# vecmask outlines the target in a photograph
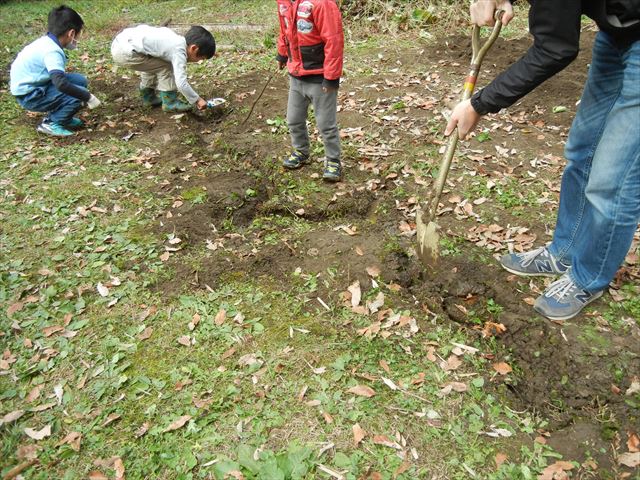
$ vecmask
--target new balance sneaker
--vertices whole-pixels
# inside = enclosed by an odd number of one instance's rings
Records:
[[[563,274],[568,270],[570,266],[559,261],[554,258],[545,246],[528,252],[503,255],[499,262],[503,268],[512,273],[523,276],[555,276]]]
[[[342,174],[342,169],[341,164],[339,160],[335,160],[327,159],[325,163],[323,175],[323,179],[330,182],[337,182],[341,180]]]
[[[309,162],[309,156],[304,154],[297,150],[294,150],[289,156],[284,159],[282,164],[284,168],[291,169],[297,169]]]
[[[55,122],[47,122],[43,121],[40,125],[37,126],[37,131],[45,134],[53,136],[64,137],[73,135],[73,133],[60,124]]]
[[[550,284],[541,296],[537,298],[534,305],[534,309],[542,315],[552,320],[567,320],[577,316],[585,306],[599,298],[604,293],[601,291],[592,293],[582,289],[571,279],[569,273],[565,273],[561,278]]]
[[[74,128],[74,129],[83,127],[85,125],[84,121],[77,117],[73,117],[65,126],[67,128]]]

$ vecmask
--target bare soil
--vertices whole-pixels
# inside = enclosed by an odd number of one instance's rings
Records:
[[[639,412],[626,403],[627,376],[616,384],[612,374],[620,363],[629,371],[640,372],[640,343],[636,326],[627,335],[602,326],[597,346],[584,334],[582,317],[560,325],[536,316],[520,291],[527,283],[482,260],[488,253],[468,242],[463,242],[463,255],[443,257],[436,270],[425,270],[412,253],[414,238],[397,230],[402,219],[411,227],[414,204],[397,194],[402,187],[408,196],[425,195],[426,186],[416,185],[399,165],[413,165],[414,160],[437,164],[439,155],[419,150],[423,145],[438,150],[443,139],[430,131],[431,125],[443,126],[439,111],[454,102],[466,70],[471,46],[467,38],[453,37],[436,45],[418,45],[384,53],[394,59],[381,67],[396,65],[400,72],[347,78],[341,94],[340,124],[343,129],[362,128],[363,135],[376,134],[365,146],[384,142],[393,147],[388,156],[370,156],[357,149],[345,149],[345,180],[334,186],[321,185],[321,164],[314,163],[297,172],[309,187],[304,195],[288,192],[278,159],[289,149],[285,133],[268,135],[267,118],[285,117],[287,89],[285,77],[275,77],[247,125],[240,125],[268,73],[260,71],[238,77],[232,84],[215,86],[230,100],[231,107],[217,113],[189,114],[177,119],[158,110],[139,110],[134,80],[99,84],[113,109],[108,129],[88,112],[89,129],[79,134],[81,138],[105,137],[130,144],[135,150],[151,149],[149,173],[156,176],[158,193],[169,205],[158,218],[157,230],[181,238],[181,250],[173,253],[169,262],[175,272],[174,278],[155,288],[174,294],[193,288],[213,287],[224,278],[258,278],[287,290],[295,268],[341,285],[340,289],[328,289],[319,281],[318,297],[338,304],[341,292],[357,278],[366,289],[372,284],[365,267],[379,265],[383,282],[400,285],[400,298],[414,309],[417,302],[422,308],[477,335],[481,335],[464,311],[479,308],[491,299],[504,307],[497,320],[507,328],[499,340],[518,373],[503,385],[515,409],[534,409],[551,419],[549,443],[572,459],[582,460],[587,449],[606,465],[611,458],[592,447],[610,448],[613,432],[624,443],[627,430],[640,431]],[[508,157],[492,156],[477,165],[478,175],[497,172],[506,176],[526,172],[531,157],[547,152],[561,159],[562,145],[586,76],[593,33],[585,32],[582,52],[573,64],[509,110],[507,119],[514,123],[514,130],[492,129],[493,144],[518,151]],[[481,74],[483,84],[524,53],[530,40],[499,41],[491,51]],[[538,243],[548,240],[549,225],[543,225],[535,214],[512,218],[508,209],[498,208],[495,213],[502,225],[510,222],[530,228]],[[300,235],[290,228],[271,227],[280,236],[271,244],[264,229],[253,224],[256,219],[273,217],[305,220],[311,227]],[[444,235],[460,239],[478,221],[445,213],[439,220]],[[433,105],[389,111],[389,106],[414,94]],[[379,120],[372,115],[376,108],[406,120]],[[562,167],[562,160],[548,170],[556,187]],[[183,196],[195,188],[205,192],[198,201],[189,201]],[[517,175],[523,189],[540,181]],[[567,113],[552,114],[555,105],[567,106]],[[459,163],[450,174],[455,179],[464,169]],[[477,142],[460,147],[468,152],[479,147]],[[425,65],[424,72],[410,71],[416,64]],[[411,134],[411,128],[420,128],[422,135]],[[207,241],[223,245],[207,249]],[[497,389],[505,381],[493,377]],[[505,117],[496,117],[490,121],[505,123]],[[542,204],[531,209],[552,208]],[[342,226],[356,232],[352,236]]]

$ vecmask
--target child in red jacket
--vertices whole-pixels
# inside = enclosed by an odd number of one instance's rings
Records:
[[[326,158],[323,175],[324,180],[335,182],[341,180],[342,170],[340,160],[341,153],[339,133],[336,116],[337,112],[337,94],[342,73],[344,42],[341,14],[335,0],[277,0],[279,12],[280,30],[277,60],[281,69],[287,66],[290,76],[290,85],[288,101],[287,119],[294,151],[283,162],[284,168],[297,169],[309,161],[310,145],[306,122],[309,103],[313,104],[318,128],[323,138]]]

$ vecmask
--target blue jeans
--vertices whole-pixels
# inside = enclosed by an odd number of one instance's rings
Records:
[[[592,293],[605,289],[612,280],[629,250],[640,219],[640,40],[625,46],[618,45],[607,33],[598,32],[594,44],[592,61],[582,98],[565,147],[565,155],[568,161],[562,178],[559,210],[554,237],[549,249],[556,258],[571,265],[570,276],[579,287]]]
[[[67,125],[71,120],[76,112],[82,108],[82,100],[63,93],[56,89],[52,82],[48,84],[38,87],[28,94],[21,97],[17,97],[18,103],[27,110],[31,111],[48,113],[48,120],[62,125]],[[69,81],[77,86],[86,89],[88,83],[86,77],[80,74],[74,73],[65,74]]]

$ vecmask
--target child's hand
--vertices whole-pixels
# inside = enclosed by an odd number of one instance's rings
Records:
[[[207,101],[201,98],[199,98],[196,103],[196,107],[200,110],[205,110],[207,107]]]
[[[278,66],[280,70],[281,70],[285,68],[287,62],[286,61],[282,61],[278,60]]]
[[[338,91],[338,88],[329,87],[323,86],[322,88],[324,93],[332,93]]]

